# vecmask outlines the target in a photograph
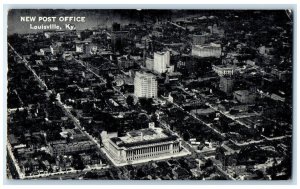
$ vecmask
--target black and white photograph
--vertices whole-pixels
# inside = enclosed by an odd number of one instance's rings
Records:
[[[293,142],[295,126],[293,122],[294,99],[293,92],[294,49],[295,13],[292,9],[261,9],[64,9],[9,9],[7,15],[7,50],[6,137],[6,173],[5,177],[9,180],[134,180],[151,180],[153,183],[166,180],[181,180],[201,182],[221,180],[240,181],[258,181],[289,180],[293,179]]]

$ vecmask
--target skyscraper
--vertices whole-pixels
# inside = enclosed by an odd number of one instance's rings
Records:
[[[113,52],[123,52],[124,48],[127,44],[128,31],[122,31],[121,29],[121,25],[118,23],[114,23],[112,24],[111,35],[111,43]]]
[[[232,77],[220,77],[220,82],[219,86],[221,91],[225,92],[227,94],[231,94],[233,89],[234,83],[234,78]]]
[[[157,81],[156,76],[150,73],[142,72],[136,72],[134,80],[134,93],[136,97],[141,98],[139,97],[150,98],[156,98],[157,96]]]
[[[154,68],[153,66],[154,71],[158,72],[159,73],[163,73],[167,71],[167,67],[171,66],[170,65],[170,52],[168,51],[164,52],[165,53],[161,52],[155,52],[154,55]]]
[[[127,44],[128,35],[128,31],[113,31],[111,34],[111,43],[113,52],[115,52],[120,51],[118,52],[123,52],[124,48]]]

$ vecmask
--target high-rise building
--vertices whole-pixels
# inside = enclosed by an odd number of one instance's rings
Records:
[[[170,65],[170,52],[168,51],[164,52],[165,53],[161,52],[155,52],[154,55],[154,65],[153,70],[159,73],[163,73],[167,71],[167,69]]]
[[[124,50],[124,48],[127,44],[128,35],[128,31],[122,31],[121,29],[121,25],[118,23],[113,23],[112,25],[111,32],[111,36],[110,34],[111,40],[111,45],[113,52],[118,52],[122,53]]]
[[[221,91],[225,92],[226,94],[230,94],[232,92],[234,84],[234,78],[230,77],[220,77],[220,82],[219,86]]]
[[[113,52],[117,52],[117,51],[121,52],[123,51],[125,46],[127,45],[128,35],[128,31],[113,31],[111,34],[111,43]]]
[[[156,98],[157,96],[157,81],[156,76],[150,73],[142,72],[136,72],[134,80],[134,93],[136,97],[141,98],[139,97],[150,98]]]

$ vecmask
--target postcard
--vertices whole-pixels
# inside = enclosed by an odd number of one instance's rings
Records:
[[[274,10],[218,9],[9,9],[7,19],[7,149],[7,178],[27,180],[45,179],[58,180],[157,180],[228,180],[288,180],[292,179],[293,97],[293,25],[293,10],[278,9]]]

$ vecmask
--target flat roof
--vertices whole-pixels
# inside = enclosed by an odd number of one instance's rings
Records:
[[[233,92],[236,94],[241,95],[249,95],[250,93],[250,91],[248,90],[238,90]]]
[[[168,51],[160,51],[154,52],[154,54],[163,55],[164,55],[169,52],[171,51],[166,50]]]
[[[213,43],[209,43],[211,44],[198,45],[194,45],[192,46],[200,49],[205,48],[221,48],[221,44]]]
[[[121,137],[115,137],[111,138],[111,141],[115,143],[117,146],[122,147],[132,147],[140,145],[150,144],[162,142],[172,141],[177,139],[178,137],[160,128],[154,127],[156,128],[151,128],[136,130],[128,132],[127,132],[125,136]]]
[[[236,68],[234,67],[236,66],[229,64],[225,65],[223,64],[221,65],[213,65],[213,67],[227,69],[225,68],[230,69]]]
[[[137,71],[136,74],[136,76],[141,77],[146,77],[144,76],[151,77],[157,77],[155,75],[149,72],[141,71]]]

